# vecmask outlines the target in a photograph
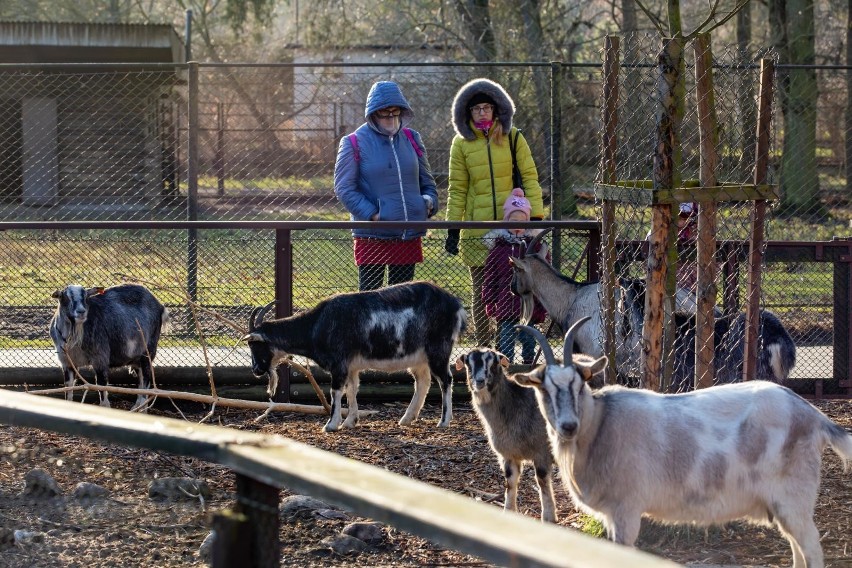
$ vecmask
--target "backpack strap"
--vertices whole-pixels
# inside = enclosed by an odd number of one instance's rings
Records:
[[[348,137],[354,153],[354,158],[356,163],[360,162],[360,154],[356,135],[354,132],[350,134],[349,133]]]
[[[418,157],[422,157],[424,152],[416,142],[411,130],[407,128],[402,128],[404,135],[408,138]],[[360,162],[360,154],[356,134],[351,132],[348,136],[353,150],[356,163]]]
[[[515,136],[513,141],[511,130],[509,134],[509,142],[512,161],[512,172],[513,186],[518,188],[525,189],[523,186],[523,180],[517,164],[516,154],[517,140],[521,133],[520,129],[515,128]]]
[[[416,142],[413,135],[411,130],[407,128],[402,128],[403,132],[410,142],[416,153],[418,157],[422,157],[423,151]]]

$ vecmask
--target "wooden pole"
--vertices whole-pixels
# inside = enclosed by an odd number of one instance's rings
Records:
[[[652,206],[652,226],[649,238],[649,251],[647,263],[647,284],[642,343],[643,387],[656,391],[666,382],[663,376],[663,338],[668,271],[676,266],[676,251],[670,255],[669,244],[671,234],[672,204],[657,204]],[[681,71],[683,42],[681,38],[664,38],[658,61],[658,89],[657,140],[654,153],[653,181],[655,189],[672,189],[680,184],[680,157],[678,89],[682,87]]]
[[[749,380],[756,376],[757,360],[757,352],[759,340],[759,307],[763,258],[765,243],[764,235],[766,200],[756,200],[753,206],[748,264],[747,311],[747,323],[743,375],[743,380]],[[756,150],[754,174],[754,185],[765,185],[768,167],[772,104],[775,68],[772,59],[761,59],[761,65]]]
[[[604,336],[604,352],[609,360],[604,379],[605,383],[614,384],[616,377],[615,309],[613,292],[616,288],[615,269],[615,202],[604,199],[602,207],[602,265],[601,284],[602,296],[601,301]],[[603,125],[601,181],[607,184],[615,184],[616,176],[617,129],[618,119],[618,106],[619,38],[615,36],[606,36],[605,43],[603,109]]]
[[[700,203],[698,222],[697,257],[698,275],[696,301],[695,373],[694,382],[695,389],[712,386],[715,375],[714,360],[714,337],[715,317],[714,312],[717,296],[716,231],[717,227],[716,202],[710,201]],[[713,187],[717,185],[716,169],[719,161],[717,149],[718,141],[712,66],[712,50],[709,34],[700,34],[693,43],[695,64],[697,108],[700,134],[700,179],[702,187]]]

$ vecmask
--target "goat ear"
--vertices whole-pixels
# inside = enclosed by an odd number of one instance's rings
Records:
[[[540,387],[542,383],[542,376],[536,371],[528,373],[517,373],[510,376],[509,379],[513,381],[520,386],[524,387],[533,388]]]
[[[464,367],[464,363],[463,356],[459,356],[456,360],[455,362],[455,366],[456,370],[462,370]]]
[[[59,299],[61,296],[63,292],[63,290],[62,289],[58,289],[54,291],[53,291],[51,295],[51,297],[55,299]]]
[[[574,360],[575,367],[579,370],[583,380],[587,382],[592,379],[595,375],[601,372],[605,369],[609,359],[605,356],[603,356],[596,360],[586,357],[575,357]]]
[[[509,360],[505,355],[501,354],[499,354],[500,356],[499,360],[500,364],[504,369],[508,368],[510,364]]]
[[[243,342],[244,341],[266,341],[264,337],[261,334],[257,333],[250,333],[242,337]]]
[[[89,297],[95,295],[99,295],[104,293],[104,287],[94,287],[86,290],[86,296]]]

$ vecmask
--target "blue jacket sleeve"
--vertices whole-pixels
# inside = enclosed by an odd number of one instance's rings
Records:
[[[430,197],[432,201],[432,208],[427,217],[432,217],[438,210],[439,206],[438,195],[435,181],[420,134],[416,131],[412,130],[414,138],[419,147],[422,151],[422,155],[419,156],[419,182],[421,195],[425,195]]]
[[[370,220],[372,216],[378,212],[378,205],[369,201],[359,189],[360,172],[358,163],[355,159],[353,147],[347,136],[343,136],[340,141],[335,163],[334,176],[334,190],[338,199],[350,213],[353,219],[359,221]]]

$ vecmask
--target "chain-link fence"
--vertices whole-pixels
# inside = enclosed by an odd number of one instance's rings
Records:
[[[161,221],[192,219],[226,221],[342,221],[349,217],[334,196],[332,174],[339,139],[362,123],[364,102],[371,83],[389,78],[400,84],[416,115],[411,126],[421,134],[445,206],[451,128],[450,107],[457,88],[473,77],[486,76],[500,82],[516,101],[515,121],[530,142],[551,216],[595,218],[594,182],[600,162],[601,73],[599,64],[418,64],[378,65],[336,64],[272,65],[195,64],[172,66],[5,66],[0,70],[2,159],[0,170],[0,220]],[[119,227],[107,230],[3,231],[0,266],[3,281],[3,350],[15,349],[8,362],[16,367],[55,365],[46,327],[54,306],[49,293],[73,281],[93,286],[116,284],[124,274],[153,286],[173,313],[173,331],[164,337],[159,358],[178,366],[197,364],[187,345],[197,334],[185,301],[187,294],[208,307],[243,322],[251,307],[274,297],[275,236],[269,230],[130,230]],[[842,147],[845,132],[835,118],[844,104],[846,69],[812,69],[818,84],[815,157],[819,191],[815,202],[793,211],[769,210],[768,239],[824,239],[848,234]],[[759,68],[729,50],[716,53],[714,70],[720,156],[718,179],[740,183],[751,182]],[[799,346],[822,345],[831,333],[831,264],[797,261],[766,267],[762,301],[780,317]],[[654,134],[656,64],[648,58],[659,46],[633,37],[624,43],[618,179],[651,178]],[[347,230],[303,230],[294,233],[293,272],[294,310],[313,305],[324,296],[358,287],[350,236]],[[424,261],[416,276],[435,280],[470,298],[467,268],[443,252],[444,229],[433,229],[424,240]],[[641,276],[644,259],[641,246],[652,223],[648,209],[623,204],[618,239],[629,244],[619,258],[624,276]],[[727,202],[720,204],[718,242],[747,240],[750,226],[748,204]],[[684,178],[698,177],[699,159],[694,97],[689,91],[684,119]],[[245,353],[229,350],[235,338],[210,316],[200,315],[224,365],[245,365]],[[778,183],[784,146],[783,108],[776,96],[772,150],[767,172],[769,183]],[[568,235],[563,272],[578,264],[586,237]],[[719,277],[720,294],[743,299],[745,275]],[[801,69],[778,66],[776,93]],[[832,217],[810,215],[811,211],[827,210]],[[786,195],[799,190],[781,185]],[[691,61],[685,74],[693,82]],[[720,258],[720,274],[728,265]]]
[[[659,363],[667,390],[678,391],[700,384],[740,380],[747,355],[744,345],[747,327],[745,311],[749,280],[758,281],[762,310],[759,319],[756,377],[778,381],[791,377],[832,377],[832,353],[822,348],[834,323],[832,312],[838,306],[830,300],[834,272],[830,264],[792,263],[811,291],[824,290],[807,302],[792,299],[802,287],[789,284],[791,279],[778,265],[763,265],[761,256],[766,252],[765,234],[784,235],[784,229],[765,230],[764,217],[770,227],[796,225],[765,214],[761,200],[778,198],[780,157],[758,133],[771,127],[766,117],[761,128],[759,109],[773,103],[772,98],[759,96],[774,87],[772,61],[756,67],[732,51],[715,51],[696,42],[684,46],[628,39],[617,53],[623,63],[605,93],[612,99],[605,140],[613,140],[609,156],[603,159],[597,195],[612,223],[604,226],[604,243],[615,248],[608,254],[614,259],[616,368],[623,382],[640,382],[650,342],[655,342],[643,325],[655,316],[644,312],[655,305],[645,295],[654,279],[665,288],[662,349]],[[713,310],[706,348],[712,367],[699,369],[696,354],[697,315],[704,297]],[[760,253],[756,266],[748,253],[750,242],[756,242]],[[774,211],[782,210],[787,199],[783,190]],[[795,344],[798,348],[798,370],[793,372]],[[779,251],[773,257],[779,262],[786,256]],[[683,89],[680,100],[676,80]]]

